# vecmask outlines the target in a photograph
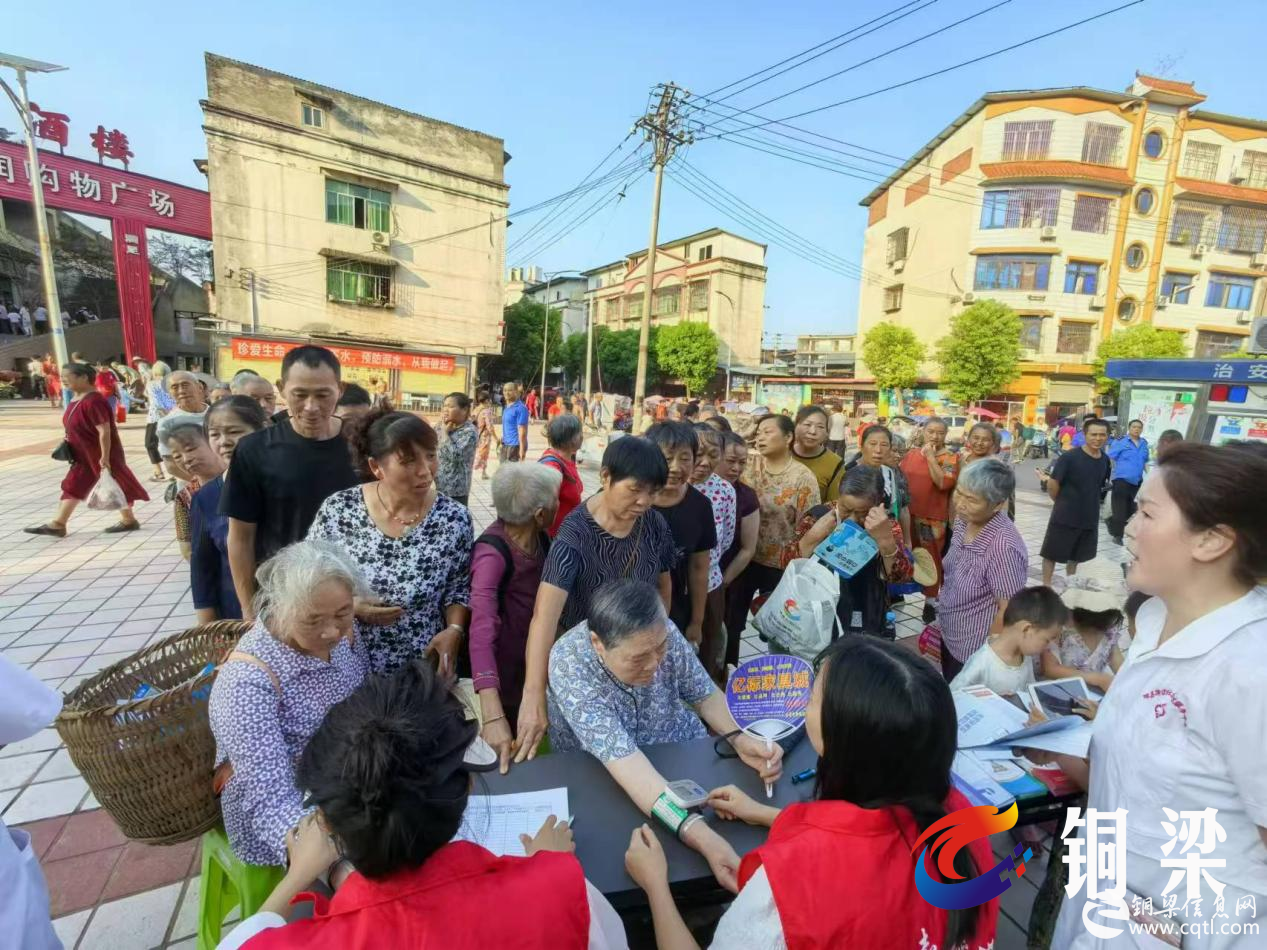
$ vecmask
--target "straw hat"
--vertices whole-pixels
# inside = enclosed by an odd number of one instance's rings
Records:
[[[937,583],[938,577],[937,567],[931,552],[923,548],[916,548],[913,552],[912,560],[913,564],[913,581],[923,587],[929,587]]]
[[[1062,602],[1070,609],[1080,609],[1092,612],[1102,612],[1122,609],[1122,603],[1119,597],[1108,591],[1090,588],[1078,587],[1069,587],[1061,595]]]

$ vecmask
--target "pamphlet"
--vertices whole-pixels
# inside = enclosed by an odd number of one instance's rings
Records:
[[[851,519],[843,521],[815,550],[814,554],[833,570],[847,579],[851,578],[878,554],[878,546],[872,537],[859,525]]]

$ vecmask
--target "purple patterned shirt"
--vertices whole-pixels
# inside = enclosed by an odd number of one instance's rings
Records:
[[[943,560],[944,578],[938,601],[938,614],[944,645],[955,659],[966,662],[986,640],[997,609],[997,600],[1010,598],[1026,585],[1028,570],[1028,553],[1023,539],[1005,512],[998,512],[982,529],[970,544],[963,541],[967,528],[963,520],[956,520],[949,550]]]
[[[720,566],[721,557],[730,547],[734,540],[736,530],[737,514],[736,489],[729,482],[714,473],[704,482],[695,486],[711,503],[713,510],[718,544],[710,551],[710,564],[708,588],[710,592],[721,586],[722,580],[722,572]]]
[[[285,835],[306,811],[294,775],[297,760],[330,708],[356,690],[369,672],[369,660],[361,639],[339,641],[327,661],[302,653],[280,642],[258,622],[238,642],[236,649],[262,660],[277,678],[276,687],[268,672],[251,662],[235,661],[222,665],[209,700],[210,725],[216,741],[216,766],[227,760],[233,764],[233,775],[222,791],[221,804],[226,831],[236,855],[247,864],[282,865],[286,860]]]

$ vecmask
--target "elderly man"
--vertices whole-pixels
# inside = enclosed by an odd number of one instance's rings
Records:
[[[189,513],[192,496],[197,489],[195,476],[180,465],[173,457],[167,441],[168,434],[178,426],[190,424],[202,425],[208,405],[206,385],[194,373],[186,370],[179,370],[168,375],[168,390],[175,402],[175,407],[157,422],[155,431],[159,453],[169,472],[176,480],[175,486],[174,507],[175,531],[182,555],[188,561],[192,550],[192,537]]]
[[[505,408],[503,409],[500,460],[513,462],[526,459],[528,447],[527,434],[530,415],[528,408],[520,398],[519,387],[514,382],[505,384],[502,388]]]
[[[264,410],[266,415],[272,417],[277,413],[277,398],[275,389],[269,381],[252,370],[240,370],[233,378],[230,385],[231,393],[244,395],[255,400]]]
[[[706,738],[709,728],[723,737],[739,730],[724,698],[677,627],[668,619],[658,590],[636,579],[622,579],[603,584],[591,601],[588,618],[557,641],[550,652],[548,706],[553,750],[585,750],[596,757],[642,812],[659,820],[684,843],[702,853],[720,884],[736,892],[739,860],[731,846],[696,815],[688,816],[667,794],[667,782],[641,750],[644,745]],[[730,740],[740,758],[766,781],[775,781],[781,772],[782,750],[740,732]]]

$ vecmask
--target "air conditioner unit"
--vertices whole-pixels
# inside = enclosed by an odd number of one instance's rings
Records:
[[[905,266],[905,258],[897,258],[891,264],[893,271],[899,273],[903,271]]]
[[[1159,295],[1156,300],[1156,309],[1166,309],[1170,302],[1170,298],[1165,295]]]
[[[1109,407],[1115,405],[1115,397],[1109,394],[1101,394],[1096,399],[1096,404],[1101,407]]]
[[[1240,311],[1236,313],[1236,323],[1239,325],[1250,325],[1252,321],[1251,314],[1247,311]]]
[[[1104,310],[1107,302],[1105,295],[1092,296],[1089,306],[1092,309]]]
[[[1250,263],[1252,267],[1267,268],[1267,253],[1256,253],[1251,255]]]
[[[1191,256],[1195,259],[1201,258],[1209,251],[1209,246],[1205,244],[1197,244],[1192,248]]]
[[[971,304],[976,301],[976,297],[975,293],[971,292],[965,292],[962,296],[962,302],[965,304]]]
[[[1041,228],[1040,233],[1041,240],[1048,241],[1055,241],[1057,234],[1056,228],[1052,226],[1046,226]]]
[[[371,233],[371,244],[375,250],[388,250],[390,247],[390,235],[384,232],[376,232]]]
[[[1267,317],[1258,317],[1253,322],[1246,345],[1248,353],[1267,354]]]

